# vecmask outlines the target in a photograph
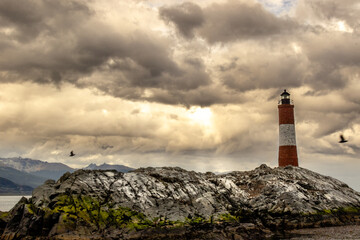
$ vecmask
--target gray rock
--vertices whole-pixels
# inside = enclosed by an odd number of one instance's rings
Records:
[[[101,231],[124,237],[127,233],[120,230],[110,232],[110,226],[101,226],[101,222],[90,220],[84,225],[84,221],[76,217],[76,224],[69,228],[61,222],[67,220],[63,209],[55,208],[64,200],[60,197],[67,196],[74,203],[85,196],[97,200],[90,203],[105,211],[109,211],[125,208],[144,214],[147,219],[165,219],[169,221],[185,221],[189,219],[218,220],[227,215],[237,216],[242,224],[233,226],[232,230],[218,230],[232,232],[231,238],[246,239],[241,233],[246,232],[259,232],[259,228],[267,229],[310,227],[325,225],[338,225],[344,223],[359,221],[360,194],[336,179],[322,175],[300,167],[271,168],[263,164],[259,167],[251,171],[235,172],[219,175],[189,171],[177,167],[149,168],[142,168],[126,173],[121,173],[114,170],[79,170],[71,174],[66,172],[58,181],[48,181],[33,191],[33,195],[29,203],[23,202],[13,210],[11,221],[16,222],[21,228],[18,233],[35,236],[48,234],[54,236],[71,232],[88,234]],[[38,212],[30,216],[24,209],[29,205]],[[9,236],[15,231],[10,224],[3,233]],[[30,222],[52,222],[46,226],[37,225]],[[350,209],[353,214],[344,214],[344,209]],[[80,212],[85,210],[75,209],[70,211]],[[23,205],[23,210],[16,209]],[[332,214],[331,209],[337,214]]]

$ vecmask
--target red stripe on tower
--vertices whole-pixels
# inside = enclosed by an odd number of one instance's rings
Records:
[[[282,167],[290,165],[294,166],[298,166],[298,161],[296,145],[296,140],[294,118],[294,105],[291,104],[290,99],[290,95],[285,89],[281,96],[281,100],[278,106],[279,112],[279,155],[278,162],[280,167]]]

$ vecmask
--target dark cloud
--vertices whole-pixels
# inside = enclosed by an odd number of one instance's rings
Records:
[[[358,42],[358,38],[356,35],[340,32],[336,33],[324,33],[315,35],[311,34],[303,40],[302,45],[304,52],[311,64],[308,68],[308,73],[305,82],[307,84],[317,91],[327,91],[335,89],[341,89],[347,86],[348,82],[355,76],[360,73],[360,56],[356,53],[360,51],[360,45],[356,43]]]
[[[253,60],[246,62],[237,61],[241,57],[241,53],[230,62],[218,65],[218,70],[222,72],[222,81],[226,87],[240,91],[246,91],[258,88],[276,88],[286,85],[286,87],[298,87],[304,84],[311,86],[314,90],[319,91],[344,88],[351,77],[359,73],[358,67],[360,63],[358,37],[356,33],[352,34],[340,32],[335,33],[317,25],[312,26],[304,23],[302,28],[300,22],[302,18],[296,19],[280,18],[266,11],[260,4],[237,1],[228,1],[228,2],[210,5],[197,12],[203,21],[196,25],[176,16],[184,12],[183,5],[162,8],[160,15],[164,18],[165,13],[167,21],[172,21],[180,32],[187,36],[181,28],[190,29],[192,33],[196,32],[198,36],[203,37],[210,43],[220,42],[224,43],[239,40],[263,40],[263,37],[272,36],[270,40],[275,47],[268,45],[267,48],[276,51],[276,55],[269,54],[269,52],[248,54],[246,57]],[[318,0],[316,1],[303,1],[298,10],[300,12],[304,9],[311,9],[314,14],[321,13],[316,17],[328,20],[332,20],[339,21],[343,20],[355,29],[358,25],[356,1],[349,0],[343,2]],[[285,50],[281,56],[277,52],[282,48],[291,46],[291,41],[298,43],[302,49],[300,56],[291,56]],[[194,3],[188,3],[190,7],[194,7]],[[192,12],[191,19],[197,13]],[[268,43],[267,39],[264,44]]]
[[[358,66],[360,63],[360,58],[359,54],[357,54],[360,50],[359,37],[355,34],[350,34],[340,32],[336,33],[324,33],[320,35],[313,35],[303,41],[303,46],[306,51],[306,55],[313,61],[317,62],[321,62],[327,65],[352,66]]]
[[[106,94],[121,98],[137,101],[148,101],[174,105],[180,104],[189,107],[193,105],[208,106],[216,104],[237,103],[244,102],[241,94],[257,89],[280,89],[292,87],[308,86],[316,93],[345,88],[350,80],[359,73],[359,56],[360,46],[357,34],[341,33],[336,34],[318,26],[317,32],[310,28],[300,28],[299,19],[279,17],[265,10],[260,4],[249,1],[231,1],[216,3],[203,7],[191,2],[159,8],[159,15],[162,20],[173,23],[179,32],[188,39],[193,37],[194,41],[173,41],[175,36],[159,36],[158,32],[145,29],[136,29],[128,31],[102,20],[101,14],[90,2],[69,0],[58,2],[47,0],[25,1],[13,1],[5,0],[0,2],[0,24],[3,29],[11,29],[0,32],[0,73],[2,82],[30,81],[42,84],[49,83],[58,85],[69,82],[80,88],[95,88]],[[223,49],[217,53],[207,55],[201,48],[210,49],[218,41]],[[320,1],[315,1],[312,8],[321,8],[324,16],[331,10]],[[334,11],[348,20],[354,15],[345,15],[344,6],[337,6]],[[292,46],[295,42],[300,50],[295,53]],[[193,49],[187,49],[189,42],[194,42]],[[346,1],[345,6],[353,6],[353,1]],[[356,97],[352,96],[351,101],[357,102]],[[202,41],[203,37],[208,43]]]
[[[308,118],[312,115],[313,117],[317,117],[316,121],[320,122],[322,120],[319,118],[325,118],[329,120],[329,121],[323,124],[319,125],[314,134],[314,137],[316,137],[320,138],[334,133],[343,131],[344,129],[351,128],[351,126],[357,122],[358,118],[354,113],[341,113],[337,112],[333,113],[329,112],[324,114],[319,114],[315,113],[313,114],[309,114]]]
[[[179,31],[187,38],[193,37],[195,30],[210,43],[223,42],[228,42],[242,39],[246,39],[269,36],[289,31],[297,26],[294,22],[289,19],[285,19],[279,18],[268,12],[259,4],[234,1],[230,1],[220,4],[215,3],[203,9],[193,3],[186,3],[176,6],[162,8],[159,15],[165,20],[173,22]]]
[[[230,62],[221,64],[218,66],[218,70],[222,72],[226,72],[233,69],[237,67],[237,65],[238,57],[233,57],[235,58],[232,58]]]
[[[204,10],[206,22],[203,27],[199,31],[201,35],[207,39],[210,43],[221,42],[227,42],[242,39],[246,39],[269,36],[282,33],[296,27],[295,23],[287,19],[281,19],[268,12],[259,4],[252,4],[250,5],[245,3],[234,1],[230,1],[224,4],[214,4]]]
[[[91,15],[90,9],[82,1],[64,0],[66,1],[36,0],[29,1],[23,0],[12,1],[8,0],[4,0],[0,2],[0,26],[5,27],[12,28],[13,33],[11,37],[21,42],[30,41],[39,36],[40,34],[45,35],[60,31],[66,31],[69,26],[72,26],[77,24]]]
[[[105,150],[114,148],[114,146],[105,144],[101,146],[101,149]]]
[[[116,67],[125,77],[123,80],[127,86],[131,87],[150,88],[159,88],[171,91],[196,89],[201,86],[210,84],[210,79],[206,71],[205,67],[200,59],[188,58],[185,59],[179,63],[176,63],[170,59],[166,51],[158,45],[148,44],[152,41],[146,41],[142,42],[135,42],[131,44],[129,55],[132,57],[125,59],[120,59]]]
[[[194,57],[186,57],[177,61],[173,59],[168,43],[160,37],[139,31],[125,35],[112,27],[99,20],[95,10],[81,2],[71,1],[56,2],[45,0],[37,1],[1,1],[0,6],[1,26],[16,29],[9,32],[0,43],[0,48],[5,49],[0,54],[0,70],[8,72],[2,81],[31,81],[39,83],[52,83],[59,85],[63,82],[70,82],[80,87],[96,87],[108,94],[129,99],[141,99],[145,89],[149,88],[160,89],[166,89],[172,95],[172,91],[186,91],[211,84],[211,80],[201,59]],[[100,73],[108,79],[84,81],[95,73]]]
[[[298,87],[303,84],[307,65],[302,62],[303,60],[294,55],[293,56],[284,54],[284,55],[273,54],[268,52],[259,52],[258,54],[254,53],[249,55],[247,60],[238,61],[236,67],[228,68],[222,75],[222,80],[225,86],[231,89],[235,89],[241,92],[262,88],[261,89]]]
[[[184,36],[191,39],[194,35],[194,29],[201,26],[204,22],[204,18],[202,10],[199,6],[190,2],[186,2],[176,6],[162,7],[159,11],[160,17],[166,21],[174,23],[180,33]]]

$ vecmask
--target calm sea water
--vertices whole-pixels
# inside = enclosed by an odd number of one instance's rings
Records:
[[[0,196],[0,211],[9,211],[11,208],[15,206],[22,197],[23,196]],[[32,196],[25,196],[23,197],[29,198]]]

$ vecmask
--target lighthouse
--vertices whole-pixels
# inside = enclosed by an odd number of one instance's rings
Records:
[[[278,161],[279,167],[282,167],[290,165],[294,166],[298,166],[298,161],[296,143],[295,127],[294,116],[294,106],[290,100],[290,95],[286,90],[280,95],[281,99],[278,106],[279,118],[279,146]]]

